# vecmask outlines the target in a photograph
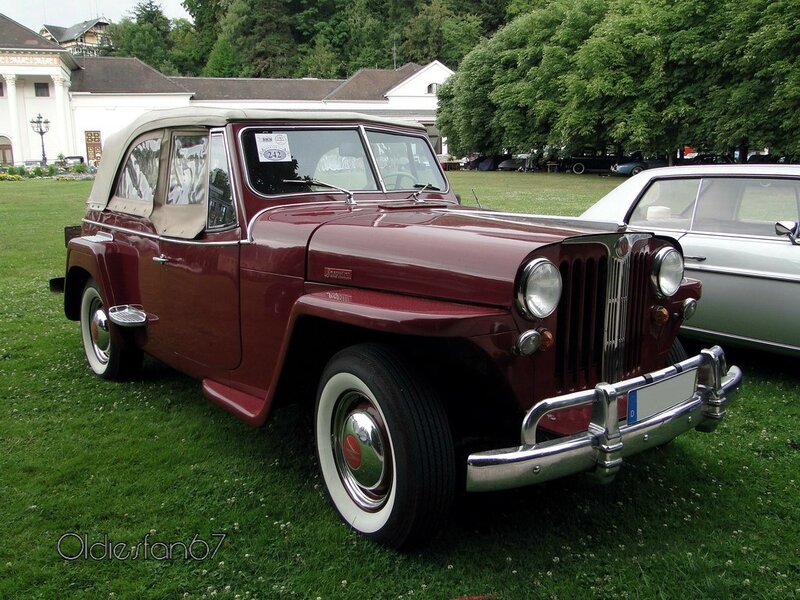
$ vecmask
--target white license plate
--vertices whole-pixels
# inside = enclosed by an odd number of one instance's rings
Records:
[[[634,424],[666,410],[692,397],[696,388],[697,370],[693,369],[661,381],[628,392],[627,424]]]

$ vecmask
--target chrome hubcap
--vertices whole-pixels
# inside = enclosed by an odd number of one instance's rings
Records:
[[[341,397],[334,414],[332,440],[338,472],[349,495],[364,510],[373,511],[378,510],[385,502],[391,481],[391,470],[390,447],[388,443],[384,425],[379,413],[367,397],[357,392],[348,392]]]
[[[90,323],[90,333],[95,354],[99,360],[105,363],[108,361],[108,355],[110,344],[110,335],[107,317],[99,300],[95,300],[92,304],[90,311],[91,318]]]

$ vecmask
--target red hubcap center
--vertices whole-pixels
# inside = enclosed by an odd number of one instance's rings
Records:
[[[343,452],[345,460],[351,469],[357,469],[361,466],[362,458],[360,444],[355,436],[350,434],[343,439]]]

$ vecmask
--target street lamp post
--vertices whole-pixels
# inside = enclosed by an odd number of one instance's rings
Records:
[[[45,133],[49,132],[50,125],[50,121],[38,114],[36,118],[31,120],[30,124],[34,132],[40,135],[41,139],[42,156],[41,165],[43,167],[47,166],[47,160],[45,152],[44,140],[43,140]]]

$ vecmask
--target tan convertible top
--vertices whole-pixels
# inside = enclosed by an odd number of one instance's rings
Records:
[[[183,108],[150,111],[140,116],[129,125],[118,132],[108,137],[103,146],[103,155],[87,204],[92,210],[104,210],[112,194],[115,176],[123,159],[126,150],[135,138],[149,131],[170,127],[221,127],[230,122],[239,121],[251,121],[258,122],[271,121],[334,122],[361,123],[408,127],[425,130],[419,123],[378,117],[350,112],[294,111],[290,112],[261,109],[230,109],[195,105]]]

